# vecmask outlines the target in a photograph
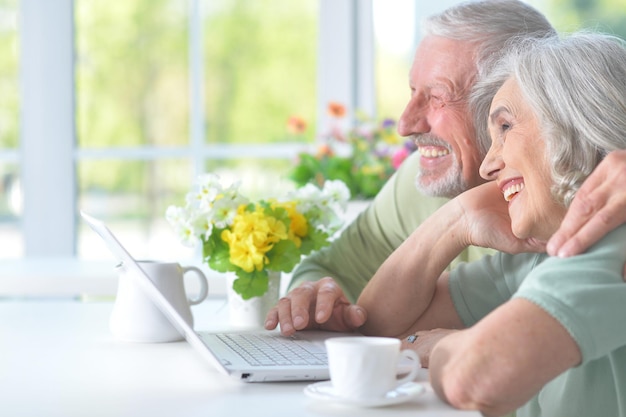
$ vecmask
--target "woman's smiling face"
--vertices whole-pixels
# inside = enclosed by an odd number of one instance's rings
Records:
[[[557,230],[566,211],[565,207],[554,200],[551,194],[552,179],[546,153],[546,145],[540,131],[537,117],[524,98],[516,80],[510,77],[496,93],[492,102],[489,117],[489,130],[492,141],[491,147],[481,166],[480,171],[482,177],[489,180],[495,180],[509,205],[512,231],[519,238],[534,238],[546,240]]]

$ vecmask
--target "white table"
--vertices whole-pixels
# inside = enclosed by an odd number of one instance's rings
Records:
[[[429,387],[427,393],[416,398],[410,402],[390,407],[367,409],[319,402],[306,397],[303,392],[306,383],[243,383],[222,375],[212,368],[185,342],[157,344],[131,344],[114,340],[108,328],[108,321],[113,305],[112,300],[90,301],[42,298],[38,299],[0,299],[0,415],[9,417],[98,416],[133,417],[164,416],[272,416],[402,416],[473,417],[481,414],[454,410],[438,399]],[[223,299],[210,299],[193,308],[196,329],[223,329],[227,322],[225,303]],[[421,377],[425,381],[427,377],[425,370]]]

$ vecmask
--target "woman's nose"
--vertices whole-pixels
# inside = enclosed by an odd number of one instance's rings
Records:
[[[479,171],[482,178],[489,181],[496,179],[499,172],[503,167],[503,162],[501,156],[501,154],[495,145],[492,142],[492,144],[480,167]]]

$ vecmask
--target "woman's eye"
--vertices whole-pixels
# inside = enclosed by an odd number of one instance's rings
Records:
[[[511,128],[510,124],[504,123],[502,123],[501,126],[501,131],[504,132],[505,132]]]

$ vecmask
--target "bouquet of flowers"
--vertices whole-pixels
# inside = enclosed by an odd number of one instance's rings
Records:
[[[403,142],[395,131],[395,121],[387,118],[378,124],[361,115],[357,115],[357,127],[345,132],[333,125],[329,132],[321,137],[321,142],[315,153],[304,152],[300,153],[296,164],[289,174],[289,178],[299,186],[309,183],[321,185],[327,180],[341,180],[348,185],[353,198],[370,198],[374,197],[407,156],[416,149],[415,144],[409,140]],[[301,135],[306,131],[306,121],[293,115],[288,122],[288,129],[292,134]],[[328,108],[328,113],[336,123],[345,116],[346,110],[341,103],[330,102]]]
[[[290,272],[298,264],[302,257],[329,244],[332,236],[342,225],[340,213],[345,210],[350,194],[345,184],[340,181],[328,181],[320,188],[310,184],[289,193],[283,198],[251,201],[238,191],[239,183],[223,186],[218,176],[213,174],[203,174],[196,179],[191,192],[187,194],[185,206],[171,206],[167,208],[166,219],[172,225],[183,244],[191,247],[201,241],[203,250],[203,259],[211,269],[220,272],[234,272],[237,277],[232,288],[245,299],[263,295],[268,290],[268,271]]]

